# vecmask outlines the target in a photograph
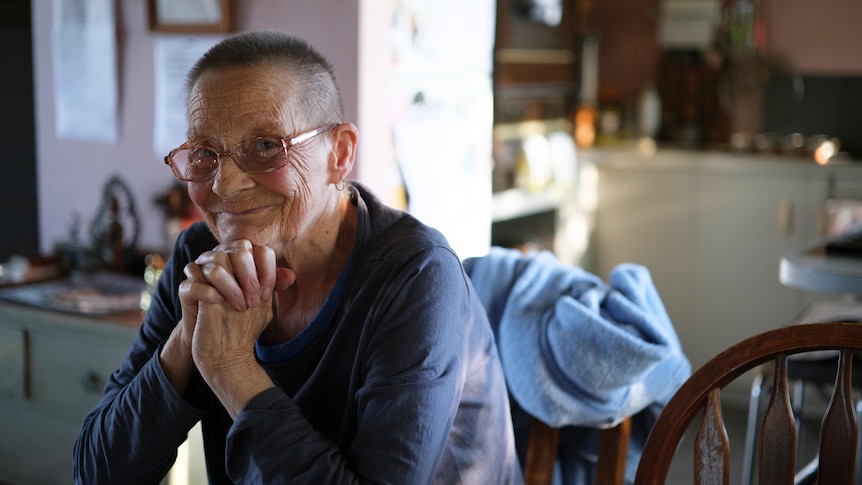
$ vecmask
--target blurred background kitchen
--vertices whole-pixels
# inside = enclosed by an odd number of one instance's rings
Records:
[[[197,216],[163,162],[163,155],[186,138],[181,92],[185,71],[202,51],[230,32],[267,28],[288,30],[307,39],[334,63],[349,119],[358,125],[361,136],[354,178],[368,184],[387,200],[442,230],[462,257],[483,254],[493,244],[553,250],[561,260],[604,275],[622,260],[647,264],[695,367],[743,337],[793,320],[814,301],[845,301],[847,295],[804,291],[779,282],[781,256],[862,220],[862,35],[862,2],[847,0],[472,0],[318,0],[312,1],[6,0],[0,4],[0,51],[5,63],[0,92],[5,109],[0,128],[3,151],[0,185],[0,282],[8,288],[76,271],[107,271],[151,280],[178,231]],[[66,426],[58,446],[67,446],[78,416],[97,400],[102,376],[84,371],[81,403],[62,419],[41,410],[55,405],[49,396],[41,405],[39,380],[0,376],[0,419],[23,415],[47,436]],[[77,319],[64,323],[56,341],[60,353],[88,355],[100,348],[106,331],[116,347],[101,367],[116,366],[133,335],[134,321],[118,331]],[[0,311],[0,363],[14,370],[25,367],[18,347],[30,316],[16,307]],[[0,471],[0,481],[17,477],[14,450],[20,434],[0,432]],[[75,345],[81,325],[96,339]],[[171,19],[167,6],[192,19]],[[735,400],[744,404],[747,390],[739,387]],[[36,411],[14,400],[36,400]],[[54,314],[39,314],[50,328]]]
[[[307,38],[334,61],[344,92],[348,117],[363,129],[356,176],[399,202],[398,188],[405,183],[416,207],[427,207],[415,171],[432,160],[451,185],[434,187],[435,194],[451,194],[467,173],[470,190],[490,200],[491,193],[514,187],[541,189],[551,181],[570,186],[571,160],[536,161],[523,153],[552,150],[562,159],[576,154],[560,138],[512,147],[511,139],[525,140],[534,132],[571,134],[576,114],[589,121],[598,148],[652,134],[660,146],[782,154],[807,154],[822,140],[840,140],[839,150],[852,157],[862,156],[862,135],[858,127],[862,87],[861,35],[852,25],[862,12],[857,2],[840,1],[822,8],[803,1],[707,0],[483,0],[459,6],[453,2],[387,1],[381,2],[293,2],[288,6],[265,0],[235,1],[230,13],[231,31],[267,28],[287,29]],[[220,33],[165,32],[151,29],[146,0],[116,4],[110,1],[5,1],[0,7],[7,73],[3,80],[5,161],[0,196],[8,210],[1,216],[5,237],[0,240],[0,262],[15,254],[50,253],[78,227],[82,240],[100,209],[103,189],[114,174],[129,186],[141,226],[138,247],[164,251],[168,243],[162,223],[166,213],[154,200],[171,189],[171,175],[162,166],[162,152],[184,139],[184,126],[174,119],[177,102],[169,98],[181,83],[182,67]],[[479,252],[490,236],[476,232],[477,243],[462,243],[465,254]],[[418,139],[428,140],[424,150],[411,150],[413,131],[434,129]],[[78,95],[103,100],[87,109]],[[478,203],[477,211],[490,214],[490,203]],[[426,162],[410,151],[434,154]]]

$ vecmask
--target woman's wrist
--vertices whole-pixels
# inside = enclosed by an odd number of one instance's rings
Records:
[[[255,396],[268,389],[274,387],[272,380],[260,365],[255,361],[244,361],[215,366],[207,371],[202,371],[202,376],[222,404],[228,412],[232,419],[236,419],[237,416]]]
[[[176,391],[181,394],[185,391],[191,376],[194,365],[191,352],[190,345],[186,343],[180,334],[182,322],[174,330],[162,348],[159,357],[161,365],[166,376]]]

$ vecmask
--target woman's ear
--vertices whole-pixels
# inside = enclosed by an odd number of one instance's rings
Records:
[[[355,160],[356,148],[358,140],[358,128],[353,124],[348,122],[344,122],[333,128],[333,144],[330,156],[330,162],[331,182],[336,183],[347,178],[353,167]]]

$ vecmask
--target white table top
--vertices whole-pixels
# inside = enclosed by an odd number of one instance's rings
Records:
[[[784,255],[780,262],[779,280],[782,284],[792,287],[805,290],[826,293],[853,295],[862,295],[862,257],[846,256],[840,256],[826,253],[823,242],[804,249]]]

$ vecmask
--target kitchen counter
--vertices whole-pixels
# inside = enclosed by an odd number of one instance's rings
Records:
[[[862,253],[853,256],[832,254],[825,249],[825,241],[811,245],[800,250],[790,252],[781,257],[780,268],[780,282],[786,285],[809,291],[845,295],[852,297],[862,296]]]
[[[751,171],[774,170],[780,167],[786,169],[796,169],[812,173],[832,172],[837,170],[854,172],[862,175],[862,160],[847,158],[836,158],[824,165],[818,165],[812,157],[807,156],[772,153],[736,152],[725,150],[704,150],[686,149],[659,145],[657,149],[644,149],[634,142],[623,142],[615,145],[584,150],[579,153],[580,159],[591,163],[621,167],[632,165],[646,165],[654,169],[672,169],[695,163],[703,169],[719,171],[736,170]]]

